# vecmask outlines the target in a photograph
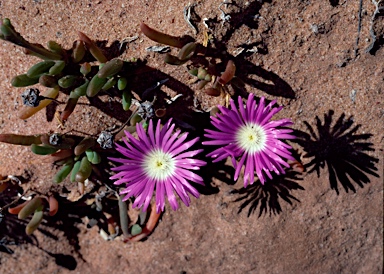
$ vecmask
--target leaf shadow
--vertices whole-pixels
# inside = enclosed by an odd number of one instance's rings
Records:
[[[282,211],[280,200],[281,199],[292,206],[294,201],[300,202],[300,200],[291,194],[291,191],[296,190],[305,190],[297,181],[302,179],[299,172],[289,169],[283,174],[276,176],[272,179],[267,181],[264,185],[258,180],[246,188],[231,191],[232,194],[238,194],[240,197],[233,202],[242,202],[237,213],[241,213],[245,208],[249,206],[248,211],[248,217],[259,209],[258,218],[269,212],[269,216],[280,214]]]
[[[357,125],[353,126],[353,116],[348,117],[343,113],[332,126],[334,111],[330,109],[327,114],[324,114],[324,122],[316,115],[316,123],[317,133],[314,129],[308,122],[304,122],[307,128],[308,132],[297,130],[295,131],[296,139],[292,141],[300,145],[305,151],[304,158],[310,158],[310,162],[304,165],[309,173],[316,171],[318,178],[321,174],[321,171],[327,166],[330,185],[331,189],[335,190],[339,195],[339,189],[338,185],[340,184],[346,192],[351,191],[356,192],[355,184],[362,188],[367,184],[371,182],[367,175],[378,177],[376,165],[379,160],[367,153],[374,152],[373,143],[367,141],[374,135],[368,133],[360,134],[356,133],[360,129],[361,125]]]

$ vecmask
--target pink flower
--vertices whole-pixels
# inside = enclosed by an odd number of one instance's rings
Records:
[[[189,193],[198,198],[200,193],[191,185],[189,181],[203,185],[203,179],[190,170],[197,170],[207,162],[192,158],[203,150],[201,149],[189,151],[187,150],[199,140],[198,138],[185,142],[188,134],[187,133],[180,135],[180,130],[173,133],[175,125],[170,120],[161,128],[160,121],[158,121],[155,131],[153,125],[152,120],[150,120],[147,134],[141,124],[137,124],[136,129],[137,129],[138,139],[134,138],[129,132],[125,132],[127,138],[122,138],[126,147],[116,144],[117,149],[125,158],[110,158],[110,159],[123,165],[111,169],[119,173],[117,173],[109,179],[116,180],[113,184],[118,185],[125,184],[125,189],[120,192],[127,195],[122,200],[126,200],[133,196],[135,200],[132,207],[143,207],[144,212],[149,206],[154,191],[156,191],[156,206],[157,212],[164,211],[165,201],[166,195],[173,210],[178,210],[178,204],[174,191],[175,191],[185,205],[189,207],[190,201]]]
[[[275,121],[270,121],[273,115],[280,111],[283,107],[273,107],[276,101],[273,101],[266,106],[264,97],[261,98],[259,104],[257,104],[253,94],[250,94],[245,107],[240,96],[238,98],[239,108],[236,107],[233,100],[230,101],[231,109],[219,105],[220,113],[215,117],[211,116],[212,124],[217,130],[212,130],[206,129],[205,137],[213,140],[203,142],[204,145],[217,145],[221,147],[206,155],[209,157],[215,158],[214,163],[230,156],[235,169],[235,180],[237,180],[243,165],[245,166],[244,175],[244,187],[254,183],[254,174],[255,172],[263,185],[266,180],[264,173],[271,179],[272,177],[271,171],[277,174],[285,174],[283,166],[290,167],[285,159],[294,160],[289,150],[291,147],[280,140],[296,138],[291,133],[292,129],[280,128],[292,124],[291,119],[283,119]]]

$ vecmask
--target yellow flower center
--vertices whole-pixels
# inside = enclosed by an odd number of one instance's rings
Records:
[[[253,154],[263,150],[266,144],[266,133],[264,129],[260,126],[256,124],[250,123],[248,123],[239,128],[239,129],[236,135],[236,141],[237,143],[245,152],[249,154]]]
[[[165,180],[174,174],[175,168],[175,161],[170,154],[166,153],[159,149],[155,149],[145,156],[143,164],[143,168],[145,172],[150,178],[162,181]]]

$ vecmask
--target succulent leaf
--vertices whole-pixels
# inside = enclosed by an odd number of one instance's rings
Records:
[[[49,70],[48,74],[51,75],[57,75],[61,73],[65,67],[65,62],[60,60],[56,61],[55,62],[55,63]]]
[[[0,134],[0,142],[8,143],[11,144],[20,145],[29,146],[33,144],[40,144],[42,143],[40,138],[41,138],[42,135],[28,135],[8,134]]]
[[[178,66],[183,64],[188,60],[180,60],[179,58],[168,53],[165,55],[164,62],[171,65],[175,65]]]
[[[94,58],[101,63],[106,63],[108,60],[104,55],[100,49],[96,45],[88,36],[81,32],[78,32],[78,34],[80,38],[80,40],[84,42],[86,46]]]
[[[91,175],[92,169],[92,164],[91,164],[86,156],[84,156],[81,161],[79,169],[77,172],[75,176],[75,180],[82,183]]]
[[[90,137],[86,137],[75,147],[74,152],[76,156],[80,155],[86,151],[88,149],[92,147],[96,144],[96,140],[94,138]]]
[[[86,95],[89,97],[93,97],[97,95],[108,80],[107,78],[99,78],[96,74],[90,81],[86,91]]]
[[[233,61],[231,60],[229,60],[226,66],[226,68],[223,74],[219,77],[218,81],[221,85],[225,85],[226,84],[234,77],[236,69],[236,67]]]
[[[120,77],[118,80],[117,85],[119,91],[120,89],[120,91],[125,89],[127,85],[128,81],[127,78],[124,77]]]
[[[109,79],[108,80],[103,86],[102,89],[104,91],[106,91],[113,87],[117,83],[117,79],[113,77]]]
[[[39,84],[46,87],[52,88],[58,85],[57,80],[54,76],[49,75],[45,74],[44,74],[39,77]]]
[[[68,176],[72,169],[74,165],[74,164],[73,160],[63,165],[63,166],[55,175],[53,178],[53,183],[57,183],[56,184],[60,183]]]
[[[144,35],[148,37],[150,39],[156,42],[160,43],[179,48],[182,48],[184,45],[180,38],[165,34],[149,27],[149,26],[144,23],[140,23],[140,28]]]
[[[26,233],[27,235],[31,235],[37,228],[41,222],[43,218],[43,213],[42,209],[40,209],[35,211],[33,216],[29,223],[27,224],[26,229]]]
[[[74,86],[80,80],[79,77],[80,76],[72,75],[66,75],[58,80],[58,83],[60,87],[65,88],[69,88]]]
[[[70,181],[72,182],[76,182],[76,175],[79,170],[81,162],[82,161],[76,161],[74,164],[70,177]]]
[[[41,155],[47,155],[52,154],[56,152],[57,152],[58,148],[53,147],[49,146],[41,145],[32,144],[31,146],[31,150],[34,154]]]
[[[75,63],[77,63],[81,61],[84,58],[85,54],[85,47],[83,41],[77,40],[74,45],[72,54],[72,58]]]
[[[192,57],[195,52],[197,45],[196,43],[192,42],[190,42],[183,46],[179,52],[178,57],[181,60],[186,61],[190,59]]]
[[[26,75],[28,74],[20,74],[22,75],[15,76],[11,81],[12,86],[17,87],[24,87],[28,86],[33,85],[39,82],[39,78],[38,77],[32,78],[28,76]]]
[[[134,236],[135,236],[141,233],[142,232],[142,228],[137,224],[134,224],[131,228],[131,235]]]
[[[54,216],[57,213],[59,205],[57,199],[55,197],[51,196],[50,195],[48,199],[49,207],[49,214],[50,216]]]
[[[35,78],[40,76],[41,75],[49,72],[50,68],[54,65],[55,65],[55,62],[50,60],[46,60],[38,63],[32,66],[27,72],[27,76],[31,78]]]
[[[98,75],[99,78],[105,78],[113,76],[120,72],[123,67],[124,62],[120,59],[119,58],[115,58],[105,63],[105,64],[99,71],[97,75]]]
[[[132,97],[132,93],[130,91],[126,90],[124,92],[123,90],[122,97],[122,104],[123,108],[125,111],[129,110],[129,109],[131,105]]]
[[[30,200],[20,211],[18,214],[18,218],[20,219],[24,219],[26,218],[36,210],[42,207],[43,205],[43,201],[41,197],[37,196],[36,196]]]
[[[44,108],[52,102],[52,100],[50,99],[44,99],[43,101],[42,99],[37,107],[25,107],[19,114],[19,118],[22,119],[27,119],[39,111]],[[54,99],[58,96],[59,92],[59,87],[57,86],[55,87],[47,90],[42,96],[47,97],[45,98],[50,98]]]

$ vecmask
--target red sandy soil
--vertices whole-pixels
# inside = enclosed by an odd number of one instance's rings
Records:
[[[0,224],[6,237],[28,243],[8,246],[14,253],[0,252],[0,273],[302,273],[383,273],[383,155],[384,79],[383,14],[371,19],[375,9],[373,1],[364,1],[359,17],[359,1],[303,1],[227,1],[234,3],[221,8],[231,19],[222,21],[219,0],[202,0],[194,2],[198,34],[194,33],[183,18],[183,9],[190,1],[183,0],[131,1],[0,1],[0,18],[9,18],[18,31],[29,41],[44,44],[53,39],[69,49],[77,38],[77,31],[82,31],[96,41],[104,41],[105,50],[110,51],[124,39],[138,35],[138,39],[127,43],[122,58],[139,58],[158,71],[136,80],[140,84],[136,89],[142,91],[165,78],[172,79],[160,89],[172,96],[181,93],[197,99],[201,109],[206,110],[223,100],[207,96],[195,88],[184,68],[164,65],[162,55],[146,51],[147,47],[157,44],[140,33],[139,26],[142,21],[159,30],[177,36],[189,35],[202,44],[206,29],[202,19],[207,18],[217,50],[235,61],[237,68],[236,74],[246,85],[241,91],[276,100],[285,107],[276,118],[290,117],[300,139],[292,144],[307,169],[302,173],[289,171],[286,177],[276,179],[261,187],[258,182],[244,190],[242,177],[235,184],[230,177],[233,172],[230,162],[217,164],[205,175],[207,187],[203,189],[201,197],[193,200],[189,208],[182,206],[176,213],[167,206],[161,221],[149,238],[141,242],[124,244],[119,237],[112,241],[105,241],[100,235],[101,223],[90,228],[89,219],[99,218],[61,198],[58,217],[46,217],[40,229],[31,238],[24,235],[24,225],[8,213]],[[25,56],[20,48],[0,40],[0,133],[34,134],[38,133],[78,131],[94,134],[122,123],[122,119],[113,108],[120,99],[101,95],[99,101],[83,100],[62,130],[53,116],[50,108],[25,121],[18,118],[21,106],[20,90],[12,87],[10,81],[16,75],[25,73],[38,59]],[[0,143],[0,176],[12,175],[26,178],[23,187],[45,194],[64,193],[64,189],[74,189],[68,181],[61,186],[52,186],[51,179],[57,168],[33,155],[28,148]],[[364,51],[373,43],[370,28],[377,34],[377,40],[369,53]],[[66,95],[61,95],[56,110],[63,111]],[[310,126],[317,136],[310,136]],[[357,31],[361,17],[361,32]],[[316,157],[304,157],[312,152]]]

